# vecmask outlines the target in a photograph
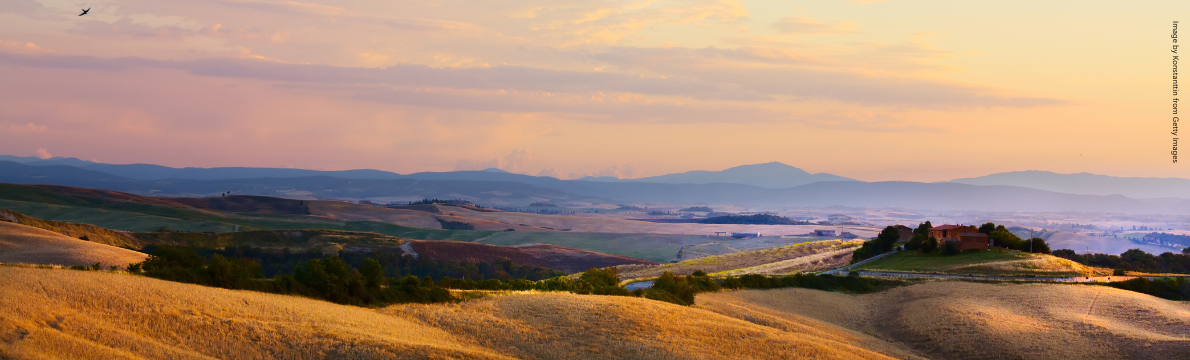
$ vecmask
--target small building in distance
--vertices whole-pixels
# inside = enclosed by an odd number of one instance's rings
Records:
[[[820,237],[827,236],[835,236],[835,230],[814,230],[813,234]]]
[[[845,238],[846,239],[851,239],[858,238],[859,236],[850,232],[844,231],[842,232],[841,233],[841,237]]]
[[[731,237],[738,238],[746,238],[759,237],[762,235],[759,233],[755,233],[737,232],[733,232]]]
[[[989,245],[989,239],[986,234],[980,233],[975,226],[965,226],[961,225],[943,225],[931,228],[929,232],[931,237],[938,238],[940,245],[950,241],[958,242],[961,250],[964,251],[976,249],[983,250],[987,250]]]
[[[898,242],[907,242],[911,240],[914,236],[913,229],[903,225],[898,224],[893,226],[897,231],[899,235]]]
[[[974,233],[961,233],[958,240],[959,242],[960,251],[976,250],[987,250],[989,247],[989,237],[983,233],[976,232]]]

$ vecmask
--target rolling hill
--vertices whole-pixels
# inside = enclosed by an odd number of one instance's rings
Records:
[[[702,270],[713,276],[723,276],[749,274],[783,275],[801,272],[813,272],[831,269],[848,264],[854,251],[862,244],[862,240],[845,241],[841,240],[827,240],[806,242],[779,247],[703,257],[671,263],[652,265],[626,265],[617,267],[621,278],[628,279],[650,278],[659,276],[664,272],[671,272],[678,275],[689,275],[698,270]]]
[[[786,206],[824,207],[835,206],[944,210],[1012,211],[1071,211],[1190,215],[1190,200],[1174,198],[1136,199],[1120,195],[1081,195],[1013,186],[948,183],[821,181],[785,189],[771,189],[741,184],[667,184],[640,182],[604,182],[568,180],[484,171],[414,174],[396,179],[347,179],[324,176],[288,178],[267,178],[220,180],[181,180],[141,181],[91,177],[86,169],[69,170],[59,166],[32,166],[11,162],[0,162],[0,182],[83,186],[132,193],[191,197],[219,194],[228,191],[241,195],[278,196],[303,199],[383,199],[404,201],[425,198],[462,199],[493,206],[512,206],[544,201],[613,204],[628,202],[647,202],[725,204],[748,206]]]
[[[944,274],[971,274],[1001,276],[1092,276],[1110,275],[1112,270],[1085,266],[1069,260],[1045,254],[1035,254],[1016,251],[990,250],[988,251],[966,252],[951,256],[945,256],[938,254],[923,254],[912,251],[904,251],[875,260],[857,267],[864,270],[910,272]]]
[[[621,179],[606,177],[588,177],[580,180],[611,182],[639,182],[673,184],[710,184],[717,183],[751,185],[766,188],[788,188],[823,181],[857,181],[853,179],[825,173],[812,174],[801,169],[778,162],[738,166],[719,171],[708,171],[700,170],[633,179]]]
[[[988,284],[946,281],[934,281],[863,295],[850,295],[802,289],[756,290],[703,294],[698,297],[698,307],[780,329],[795,329],[812,319],[911,348],[919,355],[939,359],[1169,359],[1184,357],[1190,350],[1190,304],[1102,286],[1039,284]]]
[[[82,240],[47,230],[0,220],[0,263],[9,263],[71,266],[76,265],[89,266],[98,262],[104,269],[110,266],[124,268],[129,264],[144,261],[148,255],[134,251],[103,244]]]
[[[1103,286],[1039,284],[988,284],[945,281],[926,282],[862,296],[803,289],[751,290],[700,294],[691,308],[642,298],[527,292],[499,294],[452,304],[405,304],[375,309],[338,305],[306,298],[204,287],[124,274],[2,266],[0,276],[0,355],[15,358],[347,358],[610,359],[891,359],[1013,358],[1018,359],[1171,359],[1183,357],[1190,348],[1190,305]]]
[[[294,177],[327,176],[349,179],[391,179],[400,177],[400,174],[384,171],[367,169],[338,171],[326,171],[284,168],[217,167],[213,168],[197,168],[193,167],[175,168],[150,164],[109,164],[72,158],[56,157],[45,159],[30,157],[0,156],[0,161],[11,161],[34,166],[70,166],[104,173],[128,179],[146,180],[186,179],[195,180],[211,180],[257,178],[283,178]]]
[[[531,293],[496,296],[455,304],[399,305],[378,309],[353,307],[297,297],[203,287],[116,273],[0,267],[0,350],[0,355],[17,358],[167,358],[175,359],[224,358],[346,358],[607,359],[733,358],[784,359],[795,356],[825,359],[890,359],[904,353],[887,344],[874,350],[863,347],[881,341],[828,326],[787,330],[766,326],[700,309],[638,298],[548,293]]]
[[[1087,195],[1121,195],[1133,198],[1166,198],[1171,197],[1190,199],[1190,179],[1178,178],[1162,178],[1118,177],[1085,173],[1065,174],[1035,170],[998,173],[979,177],[954,179],[949,182],[976,185],[995,185],[1023,187],[1065,193]]]
[[[476,262],[491,262],[505,258],[521,265],[536,265],[570,273],[580,272],[593,267],[599,268],[630,264],[657,264],[651,261],[553,245],[540,244],[516,246],[499,246],[460,241],[425,241],[411,240],[377,233],[319,229],[262,230],[235,232],[213,233],[171,231],[137,232],[121,232],[86,224],[42,220],[0,208],[0,263],[58,264],[63,265],[90,265],[99,261],[105,266],[116,265],[124,268],[129,263],[144,261],[145,254],[114,246],[141,249],[150,246],[170,245],[220,249],[231,246],[248,246],[277,250],[302,251],[313,250],[331,254],[339,251],[354,252],[389,251],[438,260]],[[121,262],[120,254],[131,257]]]
[[[500,259],[506,259],[518,264],[533,265],[555,269],[567,273],[577,273],[592,268],[602,268],[629,264],[656,265],[656,262],[623,256],[614,255],[553,245],[543,244],[512,246],[499,246],[457,241],[426,241],[410,240],[410,248],[419,256],[442,260],[474,262],[490,262]]]

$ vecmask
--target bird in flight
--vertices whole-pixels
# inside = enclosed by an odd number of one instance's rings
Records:
[[[82,13],[77,16],[80,16],[87,15],[91,8],[86,8],[88,9],[82,9]]]

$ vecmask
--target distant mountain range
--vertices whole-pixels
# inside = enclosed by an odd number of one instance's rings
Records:
[[[1173,197],[1190,199],[1190,179],[1174,178],[1116,177],[1086,173],[1062,174],[1046,171],[1017,171],[989,175],[980,177],[956,179],[949,182],[954,183],[977,185],[993,185],[1016,186],[1065,193],[1087,195],[1121,195],[1133,198],[1166,198]]]
[[[620,179],[612,177],[587,177],[579,180],[614,182],[640,182],[674,184],[701,184],[724,183],[749,185],[767,188],[789,188],[812,183],[826,181],[857,181],[852,179],[825,173],[812,174],[796,167],[777,162],[739,166],[720,171],[709,171],[699,170],[680,173],[633,179]]]
[[[775,189],[749,185],[721,183],[699,184],[671,184],[644,182],[606,182],[556,179],[493,171],[470,171],[417,173],[390,179],[352,179],[332,176],[276,177],[207,180],[191,179],[138,180],[67,165],[28,165],[0,160],[0,182],[24,184],[53,184],[113,190],[145,195],[210,196],[231,190],[234,194],[326,199],[405,199],[436,198],[465,199],[488,205],[521,206],[534,202],[581,203],[605,204],[655,202],[678,204],[732,204],[745,206],[820,207],[832,206],[921,209],[948,211],[1066,211],[1167,214],[1190,215],[1190,199],[1137,199],[1119,195],[1079,195],[1014,186],[902,182],[823,181],[782,189]]]
[[[284,168],[259,168],[237,167],[199,168],[190,167],[177,168],[148,164],[107,164],[72,158],[56,157],[45,159],[34,157],[19,157],[0,154],[0,161],[11,161],[34,166],[65,165],[96,171],[131,179],[142,180],[185,179],[192,180],[215,180],[257,178],[283,178],[317,176],[330,176],[349,179],[390,179],[401,178],[400,174],[385,171],[368,169],[362,170],[326,171]]]
[[[107,164],[72,158],[57,157],[46,159],[0,155],[0,161],[11,161],[34,166],[67,165],[137,180],[156,180],[175,179],[198,180],[217,180],[259,178],[285,178],[319,176],[327,176],[349,179],[381,179],[418,178],[444,180],[495,180],[504,178],[490,178],[493,174],[511,175],[525,182],[525,175],[516,174],[493,168],[480,171],[427,172],[404,175],[386,171],[365,169],[360,170],[326,171],[284,168],[258,168],[236,167],[202,168],[177,168],[148,164]],[[740,166],[720,171],[694,171],[635,179],[620,179],[609,177],[590,177],[579,179],[585,181],[612,182],[640,182],[674,184],[708,184],[717,183],[749,185],[768,188],[788,188],[823,181],[856,181],[852,179],[825,173],[811,174],[799,168],[776,162]]]

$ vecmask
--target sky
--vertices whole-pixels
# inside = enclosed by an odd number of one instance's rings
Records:
[[[592,175],[631,178],[778,161],[815,173],[824,172],[869,181],[940,181],[1007,171],[1030,170],[1149,177],[1190,177],[1189,165],[1171,163],[1171,22],[1190,14],[1188,1],[755,1],[701,0],[439,1],[105,0],[83,1],[4,0],[0,12],[0,155],[75,157],[109,163],[150,163],[179,167],[254,166],[335,170],[367,168],[404,172],[497,169],[566,179]]]

